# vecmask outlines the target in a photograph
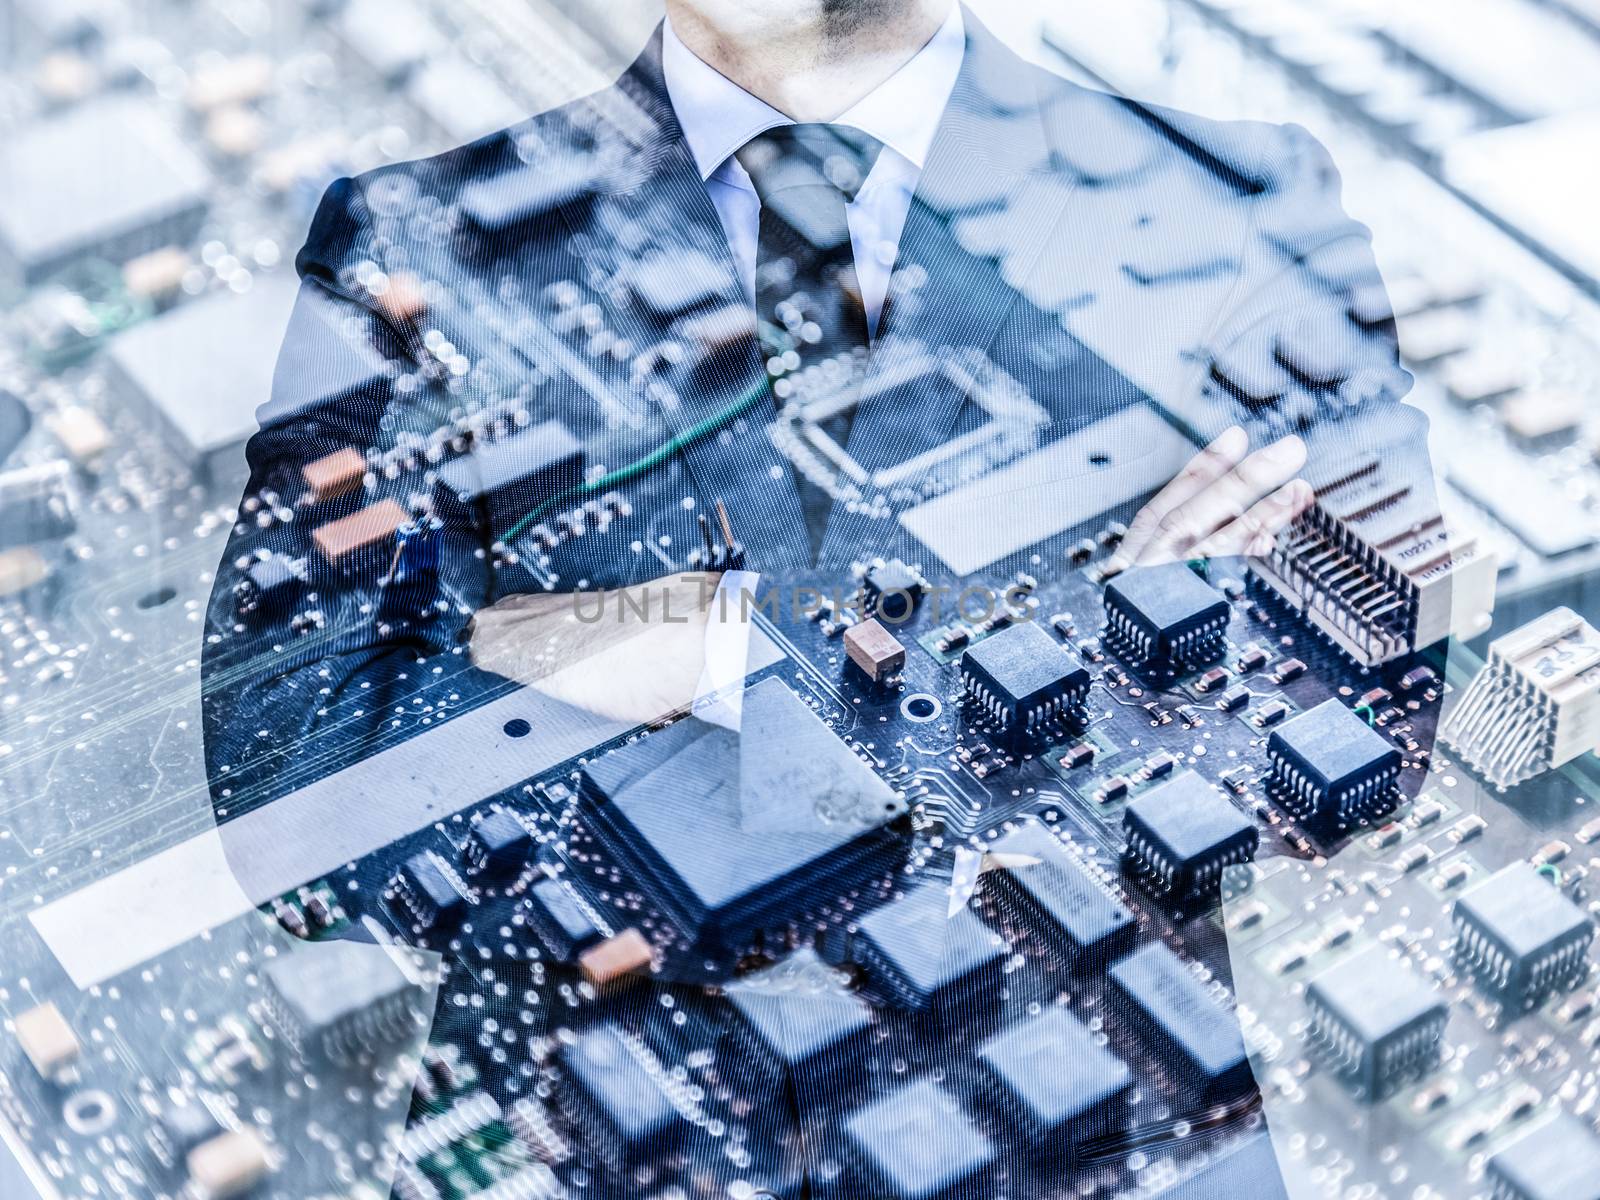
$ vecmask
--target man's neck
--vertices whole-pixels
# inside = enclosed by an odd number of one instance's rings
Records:
[[[929,41],[949,14],[950,0],[666,0],[674,31],[693,53],[724,76],[796,121],[827,121],[839,116],[893,75]]]

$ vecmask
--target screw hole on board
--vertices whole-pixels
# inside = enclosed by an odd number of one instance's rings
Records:
[[[115,1103],[107,1093],[97,1090],[76,1093],[69,1097],[63,1108],[63,1117],[68,1128],[81,1135],[95,1135],[103,1132],[113,1124],[116,1114]]]
[[[503,732],[510,738],[521,738],[527,736],[531,731],[531,725],[527,720],[520,718],[514,718],[504,723]]]
[[[905,698],[901,706],[902,714],[909,720],[920,722],[929,722],[938,718],[942,712],[942,705],[936,697],[923,693],[917,693]]]
[[[1098,468],[1102,468],[1110,465],[1111,459],[1110,455],[1104,452],[1095,452],[1089,456],[1089,460],[1090,464]]]

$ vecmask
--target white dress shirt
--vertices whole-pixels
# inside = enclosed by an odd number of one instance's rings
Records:
[[[964,26],[959,4],[952,4],[950,14],[929,42],[901,68],[832,123],[853,127],[876,138],[884,147],[862,187],[846,208],[857,272],[866,308],[869,332],[875,334],[911,198],[964,58]],[[668,20],[663,29],[663,70],[668,94],[684,136],[717,211],[747,290],[753,295],[760,203],[747,172],[733,156],[756,134],[794,121],[727,78],[696,56],[678,37]]]

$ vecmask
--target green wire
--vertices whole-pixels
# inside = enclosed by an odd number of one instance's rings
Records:
[[[1364,714],[1366,720],[1369,726],[1375,726],[1375,720],[1373,711],[1371,707],[1366,705],[1360,705],[1353,708],[1352,712],[1359,714]]]
[[[736,418],[769,394],[769,384],[764,380],[730,404],[696,423],[646,456],[591,481],[566,490],[535,507],[515,523],[501,539],[508,544],[519,536],[550,508],[569,499],[607,489],[652,469],[680,450]]]

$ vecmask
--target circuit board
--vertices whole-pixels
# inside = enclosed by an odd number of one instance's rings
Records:
[[[254,566],[224,557],[230,536],[295,520],[295,497],[241,493],[239,451],[265,393],[295,284],[289,261],[328,179],[459,142],[548,102],[523,81],[548,29],[595,42],[556,13],[377,11],[354,0],[265,69],[246,61],[262,34],[235,5],[161,14],[138,58],[33,4],[19,16],[32,44],[64,60],[31,88],[20,128],[48,139],[73,119],[169,145],[175,129],[199,129],[201,147],[144,195],[147,248],[92,227],[66,261],[25,255],[0,339],[0,385],[27,413],[1,483],[28,533],[4,542],[0,680],[0,1132],[41,1195],[383,1199],[847,1194],[1209,1198],[1259,1186],[1275,1154],[1293,1196],[1331,1179],[1409,1200],[1486,1195],[1508,1177],[1529,1197],[1587,1151],[1599,1026],[1588,968],[1592,753],[1501,790],[1485,772],[1482,740],[1439,741],[1440,722],[1499,660],[1478,638],[1353,637],[1343,609],[1295,603],[1305,556],[1174,565],[1145,591],[1101,573],[1138,505],[1209,430],[1247,411],[1223,371],[1182,414],[1158,407],[1148,364],[1099,325],[1091,297],[1021,296],[1032,352],[1014,363],[902,343],[880,377],[884,391],[944,379],[974,402],[957,449],[919,445],[890,480],[917,513],[843,570],[784,578],[815,601],[754,617],[742,740],[683,718],[636,728],[474,675],[463,646],[417,656],[359,762],[336,734],[242,771],[216,802],[201,743],[202,690],[260,666],[238,583]],[[430,375],[382,443],[362,448],[363,500],[406,494],[472,454],[530,434],[549,461],[630,462],[667,436],[635,389],[613,385],[635,367],[602,310],[618,270],[511,330],[474,328],[490,292],[430,295]],[[1506,597],[1493,638],[1562,601],[1578,609],[1595,527],[1577,508],[1542,548],[1538,493],[1480,487],[1455,454],[1492,448],[1519,477],[1558,478],[1569,495],[1593,483],[1577,426],[1545,429],[1530,410],[1489,416],[1473,370],[1452,366],[1471,334],[1436,354],[1409,347],[1449,498],[1476,512],[1484,553],[1457,558],[1455,633],[1476,635],[1485,578]],[[685,473],[606,472],[578,503],[534,507],[497,568],[524,590],[568,575],[577,537],[609,546],[622,583],[718,565]],[[1495,989],[1499,892],[1528,886],[1522,868],[1571,908],[1555,974]],[[854,807],[824,835],[759,805],[765,727],[805,746]],[[1068,471],[1099,480],[1038,530],[939,538],[948,504]],[[370,581],[301,593],[284,623],[302,653],[371,622],[386,596]],[[1070,1157],[1039,1130],[1038,1045],[1083,1063]],[[946,244],[987,280],[1005,270],[1006,213],[950,199]],[[716,879],[635,788],[654,771],[697,804],[685,820],[721,821]],[[1415,316],[1491,320],[1532,307],[1526,296],[1415,280]],[[504,38],[491,70],[464,59],[420,70],[425,53],[470,17]],[[1349,977],[1417,1006],[1413,1024],[1369,1030],[1334,981]],[[829,1018],[808,1043],[768,1013],[773,988],[821,993]],[[235,343],[265,328],[256,359],[151,373],[174,348]],[[718,413],[800,465],[810,429],[741,423],[743,397],[722,396]],[[719,493],[760,570],[760,483]],[[1357,757],[1348,806],[1327,783],[1326,744]],[[333,95],[331,64],[353,71],[370,108],[354,113]],[[357,341],[351,379],[394,373],[393,360]],[[328,724],[373,728],[360,695],[341,697]],[[1183,159],[1173,179],[1208,196],[1215,165]],[[1131,438],[1163,449],[1143,465],[1102,461]],[[447,383],[458,359],[488,402],[463,403]],[[1412,1057],[1376,1067],[1373,1048],[1397,1036]],[[1323,508],[1361,546],[1359,511]],[[668,361],[659,378],[680,388],[694,364]],[[1504,724],[1523,709],[1494,693],[1485,702]],[[1540,266],[1506,277],[1550,291]],[[1083,394],[1050,386],[1069,362]],[[764,857],[801,835],[804,858]],[[320,123],[349,136],[286,139]],[[1294,395],[1267,422],[1293,426]]]

